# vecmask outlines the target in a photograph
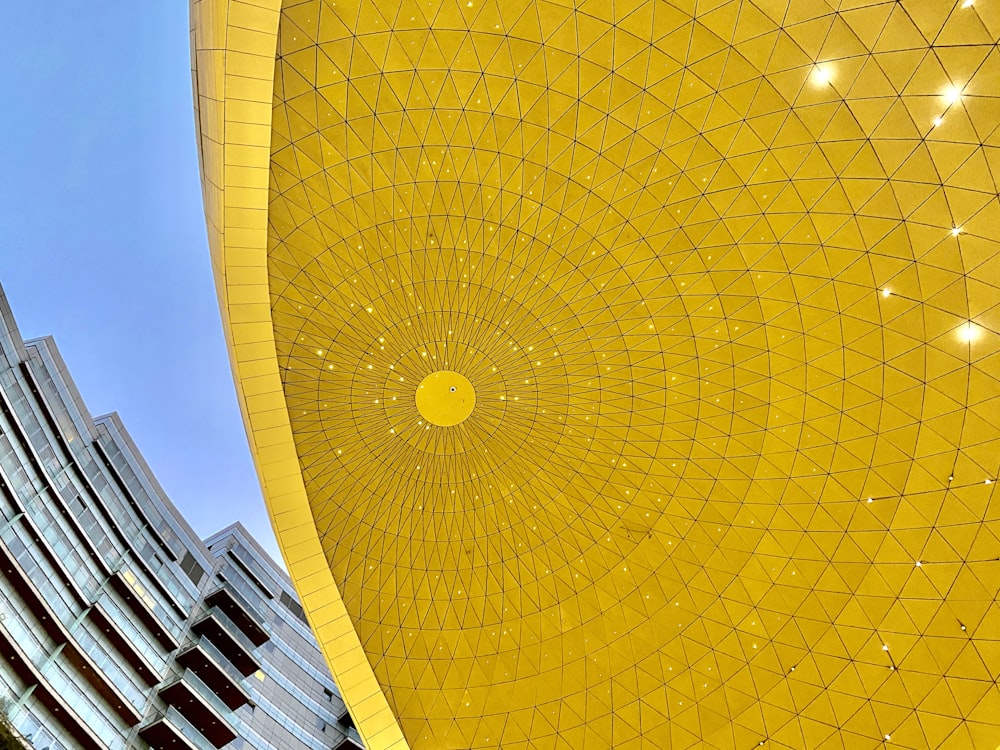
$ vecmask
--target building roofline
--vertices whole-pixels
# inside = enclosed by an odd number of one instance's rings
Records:
[[[237,538],[247,546],[272,568],[276,575],[284,585],[294,592],[296,591],[295,586],[285,568],[283,560],[277,561],[267,553],[256,539],[240,521],[236,521],[206,537],[202,540],[206,547],[210,547],[231,537]]]
[[[173,524],[177,533],[187,538],[182,542],[203,555],[201,562],[208,563],[212,557],[201,537],[192,527],[161,485],[125,426],[119,414],[113,411],[99,416],[92,415],[63,358],[53,336],[47,335],[24,340],[21,336],[8,300],[0,285],[0,352],[13,367],[24,362],[31,370],[32,352],[37,352],[36,364],[44,368],[55,384],[57,391],[64,391],[72,403],[64,403],[85,444],[100,441],[99,426],[103,426],[147,489],[153,507],[168,524]],[[42,393],[39,398],[47,400]]]
[[[67,405],[70,412],[70,416],[81,430],[81,436],[88,440],[93,440],[96,436],[96,420],[87,407],[86,403],[71,374],[53,336],[47,335],[30,339],[24,342],[25,356],[23,361],[28,362],[30,358],[30,350],[36,350],[43,359],[48,358],[52,366],[46,368],[56,384],[64,388],[72,403]]]
[[[132,438],[118,413],[114,411],[94,418],[95,424],[107,426],[115,441],[129,460],[135,464],[140,481],[147,482],[152,490],[149,497],[157,505],[159,510],[175,522],[179,527],[179,531],[186,535],[192,543],[191,547],[200,547],[199,551],[205,555],[203,562],[211,561],[211,554],[200,535],[196,532],[159,482],[156,476]]]
[[[15,320],[8,300],[2,285],[0,285],[0,353],[12,363],[26,360],[28,355]]]

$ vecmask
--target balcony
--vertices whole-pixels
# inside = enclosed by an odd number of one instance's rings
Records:
[[[250,697],[240,684],[243,676],[228,663],[224,655],[203,636],[198,641],[183,648],[176,656],[177,662],[197,675],[210,689],[214,691],[230,710],[235,710],[249,702]]]
[[[236,733],[223,716],[230,711],[228,706],[190,670],[186,669],[183,673],[168,681],[159,691],[159,696],[170,705],[175,707],[215,748],[222,748],[236,738]]]
[[[348,736],[341,741],[341,743],[335,746],[334,750],[365,750],[364,745],[360,744],[357,740],[352,737]]]
[[[120,717],[131,727],[135,726],[141,722],[142,715],[136,708],[109,679],[105,672],[98,668],[90,656],[79,647],[76,643],[71,641],[64,651],[68,662],[74,666],[88,681],[105,702],[114,708]]]
[[[345,706],[344,710],[338,717],[338,723],[345,729],[357,728],[352,716]]]
[[[133,575],[127,572],[117,571],[110,579],[115,588],[123,598],[133,612],[154,635],[167,651],[173,651],[177,649],[179,644],[170,632],[166,630],[158,616],[154,613],[153,605],[145,600],[151,598],[147,592],[143,597],[138,581],[132,582],[127,581],[126,575]]]
[[[207,606],[220,608],[251,641],[256,646],[261,646],[270,639],[263,618],[249,601],[229,583],[223,583],[208,594],[205,599]]]
[[[260,669],[260,663],[254,654],[255,646],[221,611],[210,611],[192,624],[192,631],[201,636],[208,638],[234,667],[245,677]]]
[[[67,659],[91,684],[102,698],[117,711],[123,720],[130,726],[134,726],[140,722],[141,716],[104,673],[70,636],[42,593],[37,589],[34,583],[25,573],[16,560],[11,557],[5,545],[0,542],[0,566],[6,579],[19,594],[43,629],[55,644],[64,646]]]
[[[67,642],[69,636],[64,630],[55,614],[48,605],[45,599],[4,544],[0,540],[0,567],[5,577],[26,603],[39,620],[43,629],[58,645]]]
[[[145,640],[130,622],[126,627],[113,619],[99,602],[89,609],[88,615],[103,632],[106,638],[137,672],[147,684],[152,687],[162,680],[162,668],[158,669],[151,664],[148,656],[140,650],[135,641],[126,636],[125,630],[129,627],[132,638]]]
[[[42,677],[18,645],[8,635],[5,629],[0,626],[0,657],[19,675],[26,685],[34,687],[34,693],[42,704],[46,706],[60,724],[71,733],[82,750],[106,750],[105,746],[81,718],[58,694],[49,689],[47,680]]]
[[[155,714],[149,722],[139,731],[139,736],[155,750],[209,750],[203,740],[201,745],[187,736],[184,732],[184,725],[193,728],[175,708],[168,707],[166,711]]]

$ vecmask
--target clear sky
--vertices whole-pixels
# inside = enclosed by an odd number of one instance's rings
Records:
[[[90,410],[97,415],[117,410],[163,487],[200,536],[208,535],[238,518],[276,559],[278,554],[255,475],[237,405],[222,332],[207,248],[193,128],[187,0],[89,2],[70,0],[56,4],[18,2],[6,4],[0,31],[0,144],[0,279],[25,339],[52,334]]]

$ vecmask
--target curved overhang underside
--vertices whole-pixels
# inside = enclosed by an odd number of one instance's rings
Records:
[[[990,2],[543,2],[193,1],[192,41],[203,184],[214,268],[244,418],[279,543],[334,674],[369,748],[718,748],[993,747],[999,742],[998,473],[1000,206],[1000,11]]]

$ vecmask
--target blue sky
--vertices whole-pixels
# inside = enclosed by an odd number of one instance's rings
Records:
[[[239,518],[274,557],[278,555],[247,447],[224,344],[207,249],[193,128],[187,0],[97,3],[69,0],[56,5],[30,2],[8,3],[0,26],[2,175],[0,184],[0,278],[24,338],[52,334],[90,410],[97,415],[117,410],[162,485],[199,534],[205,536]]]

